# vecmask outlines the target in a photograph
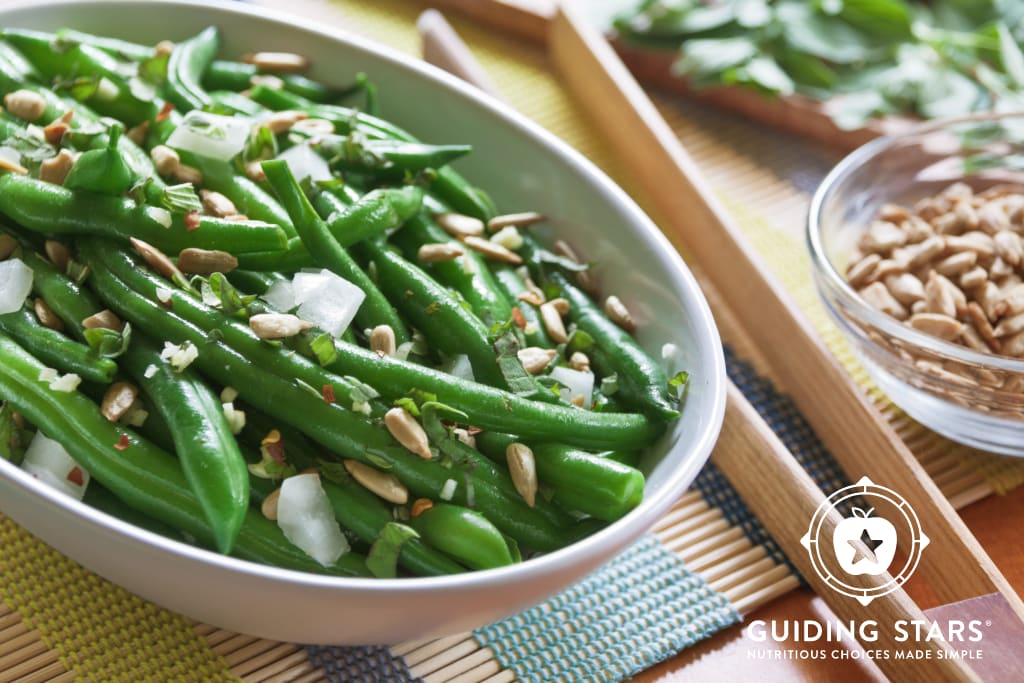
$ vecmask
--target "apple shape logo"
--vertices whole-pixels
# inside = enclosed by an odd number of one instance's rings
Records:
[[[837,490],[819,504],[800,543],[807,549],[814,571],[827,586],[866,605],[876,598],[895,591],[907,581],[918,565],[923,551],[930,541],[922,530],[918,517],[906,499],[891,489],[876,484],[865,476],[855,483]],[[865,583],[852,578],[863,575],[884,577],[879,581]],[[901,566],[890,568],[894,561],[898,544],[901,549]],[[849,516],[841,516],[848,505],[856,505]],[[830,536],[829,530],[835,517],[839,517]]]
[[[858,507],[853,507],[851,516],[843,519],[836,527],[833,536],[833,546],[838,562],[843,570],[852,575],[878,575],[887,571],[895,555],[897,544],[897,532],[893,524],[884,518],[871,516],[875,508],[869,508],[866,512]]]

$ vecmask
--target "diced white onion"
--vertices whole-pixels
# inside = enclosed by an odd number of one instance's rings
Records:
[[[132,407],[121,420],[126,424],[135,427],[143,427],[149,416],[149,412],[143,408],[139,407]]]
[[[109,102],[115,99],[120,92],[120,88],[112,81],[105,77],[101,77],[98,83],[95,96],[100,100]]]
[[[59,374],[56,370],[52,368],[47,367],[40,370],[38,377],[38,381],[43,382],[49,383],[54,381],[59,378]]]
[[[293,280],[293,292],[295,300],[299,307],[296,313],[298,317],[315,325],[335,337],[339,336],[348,328],[365,297],[365,293],[357,286],[327,270],[322,270],[318,273],[297,273]]]
[[[172,215],[168,210],[161,207],[146,207],[145,211],[149,216],[153,220],[166,229],[171,227],[172,223]]]
[[[49,386],[50,390],[58,392],[69,393],[75,391],[81,382],[81,377],[73,373],[68,373],[50,382]]]
[[[452,479],[447,479],[439,493],[439,498],[446,501],[450,501],[455,493],[457,486],[456,480]]]
[[[249,135],[251,123],[247,118],[224,116],[193,110],[186,114],[182,122],[169,137],[166,144],[175,149],[192,152],[200,156],[225,161],[230,160],[243,150]]]
[[[549,375],[564,387],[559,391],[563,399],[569,400],[582,394],[584,407],[591,406],[594,381],[593,373],[574,370],[566,367],[555,367]]]
[[[187,341],[180,345],[175,345],[169,342],[165,342],[164,348],[159,355],[163,360],[167,361],[176,372],[183,372],[198,356],[198,347]]]
[[[470,361],[467,354],[460,354],[447,359],[440,367],[441,370],[456,377],[473,382],[475,379]]]
[[[245,426],[246,422],[246,415],[244,411],[238,410],[234,407],[233,402],[228,401],[222,403],[223,414],[233,434],[237,435],[241,433]]]
[[[146,368],[143,374],[146,379],[151,378],[156,375],[159,370],[157,366],[153,364],[149,364]]]
[[[3,160],[19,166],[21,165],[21,154],[16,150],[7,146],[0,146],[0,156]]]
[[[323,566],[330,566],[349,550],[349,545],[335,518],[328,499],[321,485],[319,475],[312,473],[293,476],[285,479],[281,486],[277,510],[277,522],[288,540]]]
[[[89,473],[77,464],[59,443],[45,436],[41,431],[37,431],[27,449],[22,464],[24,470],[46,484],[78,500],[82,500],[90,479]],[[76,468],[80,471],[82,484],[80,485],[69,479]]]
[[[411,341],[400,343],[396,349],[395,357],[404,360],[408,360],[409,355],[413,348],[414,343]]]
[[[18,258],[11,258],[0,263],[0,314],[12,313],[21,309],[32,288],[33,280],[33,270]]]
[[[231,403],[238,397],[239,393],[235,388],[230,386],[226,386],[220,394],[220,398],[223,403]]]
[[[169,304],[172,300],[173,294],[172,290],[162,286],[158,286],[155,292],[156,297],[159,302],[165,305]]]
[[[282,312],[289,312],[297,306],[295,299],[292,282],[285,280],[279,280],[274,282],[262,297],[270,306]]]
[[[306,144],[298,144],[277,155],[277,159],[286,161],[297,182],[302,182],[305,178],[309,178],[314,182],[318,181],[331,180],[333,176],[328,163]]]

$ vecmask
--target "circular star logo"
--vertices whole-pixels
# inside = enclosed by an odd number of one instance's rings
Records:
[[[921,554],[930,541],[922,530],[916,513],[902,496],[891,489],[874,484],[867,476],[859,481],[835,492],[819,505],[801,542],[808,551],[814,570],[824,582],[839,593],[855,598],[864,605],[899,588],[912,574],[920,560]],[[883,585],[867,589],[849,584],[844,579],[850,576],[885,574],[892,565],[899,547],[905,548],[906,560],[890,580]],[[824,523],[830,512],[844,507],[851,502],[859,503],[835,528],[830,539],[825,537]]]

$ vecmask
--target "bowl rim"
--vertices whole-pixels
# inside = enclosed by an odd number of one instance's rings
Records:
[[[1024,361],[995,354],[987,354],[921,332],[872,307],[851,287],[826,254],[822,237],[822,215],[825,206],[841,183],[868,161],[909,138],[933,132],[959,124],[1017,118],[1024,121],[1024,112],[1008,112],[1004,113],[980,112],[973,114],[935,120],[916,125],[899,133],[883,136],[864,144],[843,158],[825,177],[814,192],[809,206],[806,223],[806,238],[814,271],[825,280],[822,284],[841,296],[844,305],[852,310],[857,319],[864,321],[888,335],[940,356],[950,358],[965,364],[980,366],[999,371],[1024,374]]]
[[[609,546],[618,548],[638,538],[671,506],[708,460],[724,421],[727,382],[723,347],[710,307],[694,276],[667,238],[629,195],[580,152],[518,111],[445,71],[371,39],[331,25],[317,24],[311,19],[273,9],[222,0],[97,0],[94,5],[161,5],[225,12],[280,24],[314,34],[330,42],[346,44],[447,89],[500,120],[503,124],[534,140],[593,185],[594,189],[628,216],[636,232],[655,249],[657,261],[670,274],[687,301],[685,312],[695,329],[706,335],[705,345],[712,367],[704,367],[702,390],[711,409],[685,447],[689,454],[667,477],[657,496],[645,496],[640,505],[622,518],[595,533],[559,550],[507,567],[444,576],[385,579],[321,575],[252,562],[177,541],[136,526],[51,489],[11,463],[0,458],[0,473],[65,512],[84,518],[89,524],[117,532],[130,540],[187,560],[260,579],[307,587],[370,592],[401,593],[453,589],[461,591],[492,587],[495,582],[521,580],[542,575],[556,575],[588,559],[592,562],[606,554],[601,549]],[[74,0],[17,0],[0,8],[0,17],[16,11],[43,11],[83,4]]]

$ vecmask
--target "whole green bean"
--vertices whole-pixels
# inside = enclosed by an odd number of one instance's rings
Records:
[[[172,214],[156,207],[139,206],[127,198],[73,192],[61,186],[16,174],[0,176],[0,211],[22,227],[44,234],[100,235],[127,239],[134,236],[168,253],[176,253],[187,247],[225,250],[236,254],[249,251],[283,249],[286,244],[286,236],[281,227],[256,221],[235,221],[200,215],[196,230],[186,230],[183,214]],[[168,219],[172,222],[169,227],[160,221]]]
[[[246,516],[249,494],[249,478],[247,466],[225,417],[219,397],[189,370],[176,371],[161,358],[160,351],[144,336],[137,332],[121,362],[171,429],[175,449],[187,481],[201,505],[219,551],[229,554]]]
[[[111,382],[118,369],[117,365],[112,359],[102,357],[90,348],[74,341],[59,332],[42,325],[27,308],[11,313],[0,315],[0,330],[7,334],[41,360],[59,370],[76,374],[87,381],[107,384]]]
[[[45,81],[32,64],[26,59],[24,55],[5,40],[0,39],[0,59],[4,64],[3,70],[11,77],[19,81],[37,84],[41,84]]]
[[[255,64],[222,60],[214,60],[204,75],[203,85],[210,90],[226,90],[238,92],[253,86],[253,78],[263,73],[270,73],[280,78],[284,89],[315,102],[324,103],[329,102],[337,97],[338,91],[299,74],[277,74],[272,71],[261,71]]]
[[[82,321],[100,311],[101,307],[90,291],[77,284],[60,271],[49,261],[32,250],[27,249],[23,252],[22,259],[33,271],[33,289],[47,304],[61,320],[66,331],[81,342],[85,340]]]
[[[555,500],[566,509],[587,514],[597,519],[611,522],[620,518],[641,503],[645,482],[642,472],[608,457],[592,454],[562,444],[542,443],[530,445],[534,457],[538,480],[543,485],[551,487]],[[507,446],[520,441],[519,437],[493,432],[483,432],[475,436],[477,445],[484,454],[498,462],[505,463]]]
[[[435,503],[432,507],[412,518],[410,525],[427,541],[471,568],[481,570],[507,566],[515,563],[507,542],[501,533],[486,517],[471,509],[446,503]]]
[[[95,403],[81,393],[54,392],[37,379],[44,366],[5,335],[0,332],[0,395],[10,402],[33,424],[63,445],[75,461],[126,504],[148,516],[189,534],[204,543],[211,543],[213,538],[198,501],[190,490],[176,460],[165,452],[123,427],[105,420]],[[297,570],[358,576],[366,576],[365,559],[354,553],[345,555],[332,567],[324,568],[288,542],[278,527],[254,510],[249,510],[234,549],[237,556],[254,561]]]
[[[177,44],[169,57],[167,67],[167,76],[164,82],[164,96],[182,112],[194,109],[202,109],[212,104],[212,100],[201,84],[202,76],[211,63],[219,48],[220,38],[216,27],[210,26],[195,36]]]
[[[153,57],[155,52],[153,47],[121,39],[117,39],[64,28],[57,32],[56,37],[65,45],[80,43],[94,47],[121,61],[142,61]]]

